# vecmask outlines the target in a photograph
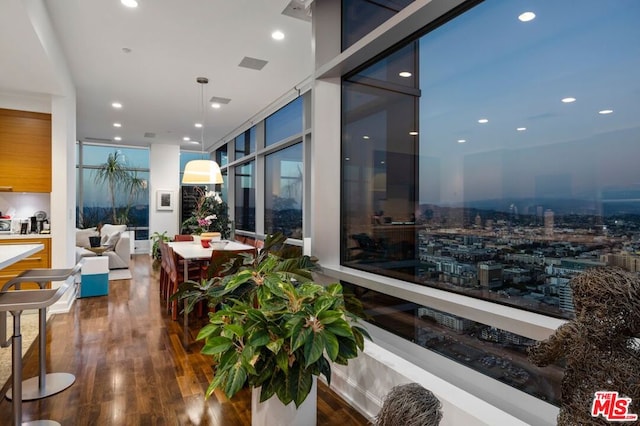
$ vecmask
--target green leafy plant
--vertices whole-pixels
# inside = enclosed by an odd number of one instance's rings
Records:
[[[151,255],[154,260],[159,260],[161,256],[160,251],[160,242],[166,242],[170,241],[170,237],[167,236],[166,231],[160,233],[155,231],[150,238],[152,242],[152,248]]]
[[[324,375],[329,383],[331,379],[331,362],[346,364],[364,349],[364,337],[369,337],[367,331],[357,325],[357,318],[346,309],[341,285],[337,283],[325,287],[313,282],[311,273],[316,264],[307,256],[288,257],[287,251],[282,249],[286,237],[279,234],[266,239],[264,249],[256,256],[245,254],[230,256],[219,276],[200,282],[188,281],[182,284],[176,297],[184,299],[188,310],[199,300],[206,299],[211,307],[217,307],[216,311],[210,314],[209,323],[198,333],[198,340],[204,340],[203,354],[212,356],[215,364],[215,374],[206,393],[207,397],[216,389],[221,389],[229,399],[245,386],[261,387],[260,401],[265,401],[275,395],[285,404],[292,402],[299,406],[311,391],[313,376]]]

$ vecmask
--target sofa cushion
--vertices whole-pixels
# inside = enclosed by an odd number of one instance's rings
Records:
[[[104,224],[101,229],[101,235],[105,235],[109,236],[113,234],[118,232],[122,232],[126,231],[127,226],[125,225],[120,225]]]
[[[109,246],[110,248],[114,248],[118,242],[120,238],[121,234],[121,232],[116,232],[110,235],[103,235],[101,242],[101,245],[105,246]]]
[[[80,229],[76,229],[76,247],[82,247],[86,248],[90,247],[89,236],[98,236],[98,234],[95,227],[94,228]]]

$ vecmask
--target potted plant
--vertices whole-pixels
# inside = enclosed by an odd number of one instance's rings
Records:
[[[150,238],[152,242],[152,246],[151,255],[154,260],[160,260],[161,256],[160,249],[160,242],[166,242],[170,241],[170,237],[167,236],[167,231],[160,233],[155,231]]]
[[[102,239],[101,234],[101,230],[103,225],[104,224],[100,223],[96,226],[97,236],[91,236],[89,237],[90,247],[94,248],[96,247],[100,247]]]
[[[369,337],[367,331],[356,325],[357,317],[346,310],[341,284],[336,283],[325,287],[313,282],[311,273],[316,264],[307,256],[294,255],[281,249],[286,238],[281,234],[266,238],[264,249],[258,255],[242,254],[230,257],[220,275],[201,282],[188,281],[182,284],[176,297],[185,299],[187,309],[191,309],[198,300],[206,299],[216,311],[209,314],[209,323],[200,330],[197,339],[205,341],[201,353],[212,356],[215,366],[214,376],[206,393],[207,398],[216,389],[221,389],[229,399],[244,387],[252,387],[255,396],[259,387],[259,403],[274,397],[287,407],[299,407],[311,392],[316,377],[322,374],[330,384],[332,362],[345,365],[364,349],[364,337]],[[315,424],[315,394],[312,417],[307,424]],[[253,406],[252,421],[256,425],[256,412]]]
[[[195,205],[191,215],[182,224],[182,233],[189,233],[193,235],[199,235],[204,232],[220,232],[222,240],[230,237],[230,221],[228,215],[228,205],[222,199],[218,193],[213,191],[207,191],[205,187],[195,187],[194,191],[195,201]]]

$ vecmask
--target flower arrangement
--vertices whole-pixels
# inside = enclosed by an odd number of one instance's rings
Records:
[[[222,199],[218,193],[213,191],[208,191],[202,187],[195,187],[196,203],[191,216],[182,223],[182,233],[199,234],[206,232],[220,232],[223,238],[228,238],[230,234],[230,222],[228,216],[228,206]]]

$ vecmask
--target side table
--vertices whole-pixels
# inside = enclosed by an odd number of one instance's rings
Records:
[[[90,247],[86,249],[94,253],[98,256],[102,256],[104,252],[110,249],[112,247],[108,246],[100,246],[96,247]]]
[[[86,257],[82,259],[81,277],[79,297],[103,296],[108,294],[109,257],[99,255],[95,257]],[[97,247],[92,249],[99,249]]]

